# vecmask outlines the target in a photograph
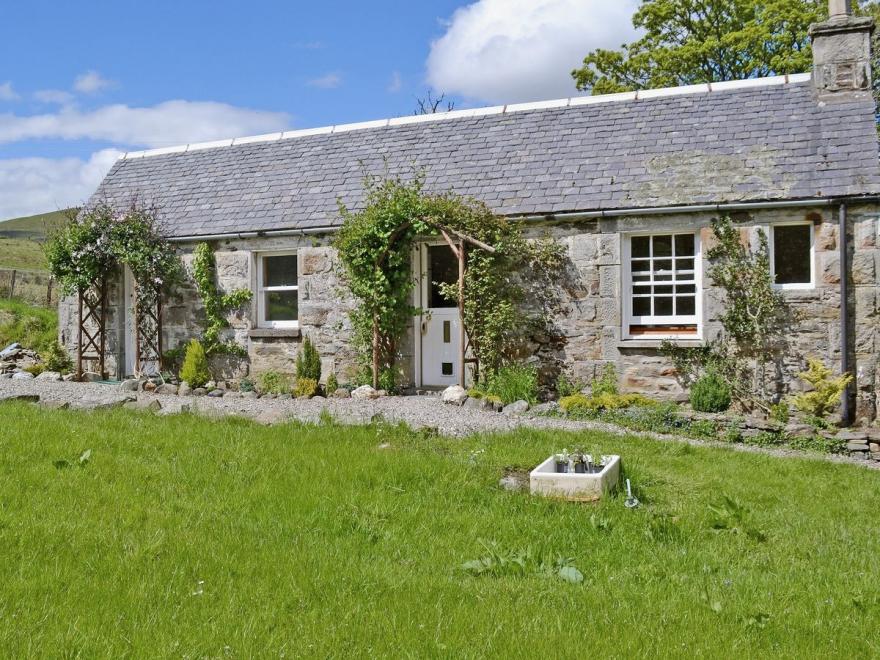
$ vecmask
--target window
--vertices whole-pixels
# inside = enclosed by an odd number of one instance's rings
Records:
[[[272,328],[297,327],[298,323],[298,298],[297,255],[289,254],[269,254],[259,255],[257,261],[258,313],[260,326]]]
[[[770,247],[771,269],[775,279],[775,284],[780,288],[808,288],[814,286],[814,266],[813,227],[812,223],[779,224],[771,227]]]
[[[644,336],[698,335],[700,304],[700,250],[699,239],[696,233],[633,235],[624,240],[624,332],[627,337]]]

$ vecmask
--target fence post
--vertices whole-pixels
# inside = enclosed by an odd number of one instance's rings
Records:
[[[50,275],[48,282],[47,290],[46,305],[47,309],[52,307],[52,297],[53,279]]]
[[[10,299],[14,298],[15,285],[16,279],[16,271],[17,270],[13,269],[11,275],[10,293],[9,296]]]

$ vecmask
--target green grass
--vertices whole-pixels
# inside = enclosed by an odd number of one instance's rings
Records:
[[[46,271],[48,267],[42,245],[48,234],[68,220],[68,209],[54,212],[0,221],[0,269],[18,269],[40,271]]]
[[[29,216],[10,219],[0,221],[0,235],[11,233],[23,233],[31,235],[35,237],[44,237],[53,230],[64,224],[67,220],[71,211],[75,212],[77,209],[68,209]]]
[[[0,299],[0,349],[14,342],[21,343],[23,347],[43,352],[58,339],[58,310],[32,306],[25,302],[17,300]]]
[[[56,656],[67,657],[478,657],[641,656],[778,657],[876,657],[879,653],[880,567],[874,557],[880,538],[875,506],[880,499],[880,474],[856,467],[609,436],[532,432],[457,440],[437,439],[393,427],[262,427],[236,419],[214,422],[188,416],[154,418],[121,411],[86,413],[0,404],[0,653],[6,657]],[[619,495],[597,505],[567,504],[504,491],[496,487],[504,466],[532,467],[555,449],[580,443],[588,449],[620,452],[643,506],[627,511]],[[587,578],[577,585],[534,573],[471,577],[460,565],[487,554],[483,545],[494,542],[501,554],[531,549],[535,557],[570,557]],[[735,502],[718,508],[723,492]]]

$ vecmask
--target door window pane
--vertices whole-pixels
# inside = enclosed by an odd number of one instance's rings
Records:
[[[428,308],[450,308],[457,307],[458,303],[457,299],[449,300],[441,294],[440,284],[452,284],[458,282],[458,261],[448,245],[428,246],[428,271],[427,275],[429,279],[428,302]]]
[[[773,251],[775,280],[777,284],[810,284],[812,276],[811,241],[813,225],[803,225],[777,226],[773,227]]]

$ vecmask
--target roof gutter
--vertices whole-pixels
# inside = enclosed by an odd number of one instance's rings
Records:
[[[638,215],[670,215],[686,213],[719,213],[731,211],[765,210],[774,209],[813,207],[829,207],[848,200],[855,203],[862,202],[880,201],[880,195],[839,198],[814,198],[794,200],[743,202],[655,207],[637,207],[577,212],[546,213],[542,214],[510,216],[511,220],[526,222],[554,222],[609,218]],[[291,236],[300,236],[332,233],[338,231],[339,225],[326,225],[311,228],[238,232],[172,237],[167,240],[177,243]]]

